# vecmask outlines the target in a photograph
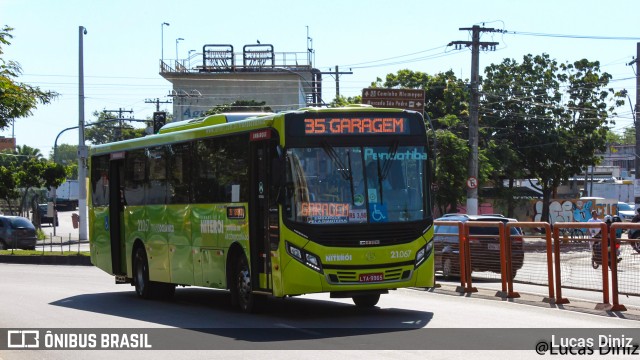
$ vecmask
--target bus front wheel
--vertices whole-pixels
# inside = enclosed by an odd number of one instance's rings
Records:
[[[232,305],[237,306],[242,312],[249,313],[258,311],[259,306],[263,299],[261,295],[254,294],[252,291],[251,276],[249,265],[247,258],[243,255],[239,255],[236,259],[236,264],[232,276],[232,283],[230,288],[231,292]]]
[[[357,307],[366,308],[374,307],[378,302],[380,297],[380,294],[369,294],[367,295],[363,295],[353,296],[352,299],[354,303]]]

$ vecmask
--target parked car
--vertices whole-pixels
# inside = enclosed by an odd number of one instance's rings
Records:
[[[54,224],[54,217],[52,216],[47,216],[48,204],[39,204],[38,207],[38,211],[40,218],[40,223],[43,224],[48,224],[52,226],[59,226],[59,223],[57,215],[56,213],[55,217],[55,225]]]
[[[36,230],[33,224],[27,218],[16,216],[0,216],[0,249],[4,249],[17,248],[31,250],[35,249],[36,241],[37,241]]]
[[[622,220],[626,222],[630,222],[633,218],[635,215],[635,211],[633,206],[624,202],[618,202],[617,205],[618,214]]]
[[[469,227],[469,241],[472,271],[487,271],[501,273],[500,258],[500,244],[498,227]],[[458,226],[452,223],[451,225],[435,225],[434,232],[435,266],[436,271],[441,271],[444,278],[449,279],[454,276],[459,276],[460,267]],[[515,278],[518,270],[522,268],[524,257],[524,252],[521,229],[517,227],[511,227],[510,233],[511,237],[512,265],[511,279]],[[435,221],[467,222],[484,221],[498,221],[504,223],[518,221],[498,214],[484,215],[448,214]],[[488,235],[493,237],[484,237]]]

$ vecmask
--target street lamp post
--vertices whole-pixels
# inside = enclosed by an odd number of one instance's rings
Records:
[[[191,68],[191,54],[192,52],[196,52],[196,50],[189,50],[188,53],[189,64],[189,68]]]
[[[79,226],[79,240],[87,240],[87,227],[86,204],[87,191],[86,190],[86,166],[88,153],[85,145],[84,128],[84,81],[83,58],[83,35],[87,35],[87,30],[83,26],[79,26],[79,132],[78,155],[78,176],[79,192],[78,196]]]
[[[179,41],[183,41],[185,39],[181,38],[177,38],[176,41],[176,65],[178,62],[178,58],[179,60],[178,53],[178,47]]]
[[[164,26],[169,26],[170,24],[166,22],[163,22],[161,25],[161,67],[164,59],[163,44],[164,46],[163,35]]]

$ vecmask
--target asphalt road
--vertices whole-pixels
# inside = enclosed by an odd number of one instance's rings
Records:
[[[571,259],[565,256],[562,260],[568,263],[563,266],[563,286],[568,287],[574,286],[579,287],[584,284],[575,281],[578,279],[590,279],[593,283],[586,284],[596,291],[581,291],[563,288],[563,296],[571,299],[582,300],[597,303],[602,301],[601,281],[598,277],[601,271],[592,269],[589,261],[585,260],[571,266],[571,272],[567,271],[570,262],[576,262],[576,259]],[[70,251],[89,251],[89,241],[78,241],[78,229],[73,229],[72,216],[77,211],[62,211],[58,213],[59,225],[56,229],[57,236],[53,236],[53,227],[45,225],[41,228],[48,236],[46,240],[39,242],[36,250],[51,251],[56,252],[61,250]],[[539,295],[544,298],[548,293],[548,287],[533,285],[534,284],[546,284],[545,253],[528,252],[525,257],[525,262],[516,279],[514,290]],[[624,281],[635,286],[640,283],[640,262],[640,255],[630,250],[629,246],[625,245],[628,254],[623,261],[619,280],[624,286]],[[486,274],[474,273],[474,285],[481,288],[495,290],[500,290],[499,274],[487,273],[488,281],[481,278]],[[626,306],[640,307],[640,297],[621,295],[620,302]],[[438,282],[448,285],[453,286],[460,282],[454,281],[445,281],[438,277]],[[531,243],[537,239],[529,239]],[[621,290],[626,288],[622,285]]]
[[[158,337],[150,339],[153,346],[169,350],[0,350],[0,359],[176,359],[244,359],[248,358],[309,359],[351,358],[360,359],[402,359],[425,358],[446,359],[472,356],[479,359],[539,358],[534,349],[541,335],[526,335],[522,330],[542,328],[544,334],[568,328],[571,333],[576,328],[592,329],[597,332],[629,331],[640,340],[639,322],[610,316],[600,316],[548,307],[470,297],[449,295],[404,288],[382,297],[376,309],[358,309],[347,299],[330,299],[327,294],[306,295],[301,297],[269,300],[267,312],[260,314],[241,314],[231,309],[228,292],[199,288],[179,288],[173,301],[149,301],[138,299],[130,285],[115,285],[112,277],[94,267],[0,264],[2,299],[0,310],[0,329],[52,329],[55,333],[67,329],[94,332],[124,329],[154,335],[154,331],[165,331],[165,341],[158,341]],[[513,341],[530,343],[531,350],[490,351],[495,348],[508,347]],[[489,344],[484,350],[463,350],[467,344],[484,338]],[[190,350],[173,350],[185,344]],[[444,338],[442,332],[447,330],[454,331]],[[434,347],[447,350],[425,350]]]

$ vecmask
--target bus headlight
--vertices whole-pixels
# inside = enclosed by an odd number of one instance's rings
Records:
[[[290,255],[291,255],[301,261],[302,261],[302,254],[301,250],[289,244],[288,243],[288,248]]]
[[[318,256],[314,254],[301,249],[293,245],[286,241],[286,248],[288,253],[295,259],[310,268],[322,274],[322,266]]]
[[[320,266],[320,262],[318,258],[314,255],[310,253],[306,253],[306,265],[314,269],[315,270],[320,272],[321,270]]]
[[[433,241],[430,241],[424,246],[418,250],[416,254],[415,265],[416,268],[421,265],[424,261],[426,259],[429,257],[432,251],[433,247]]]

